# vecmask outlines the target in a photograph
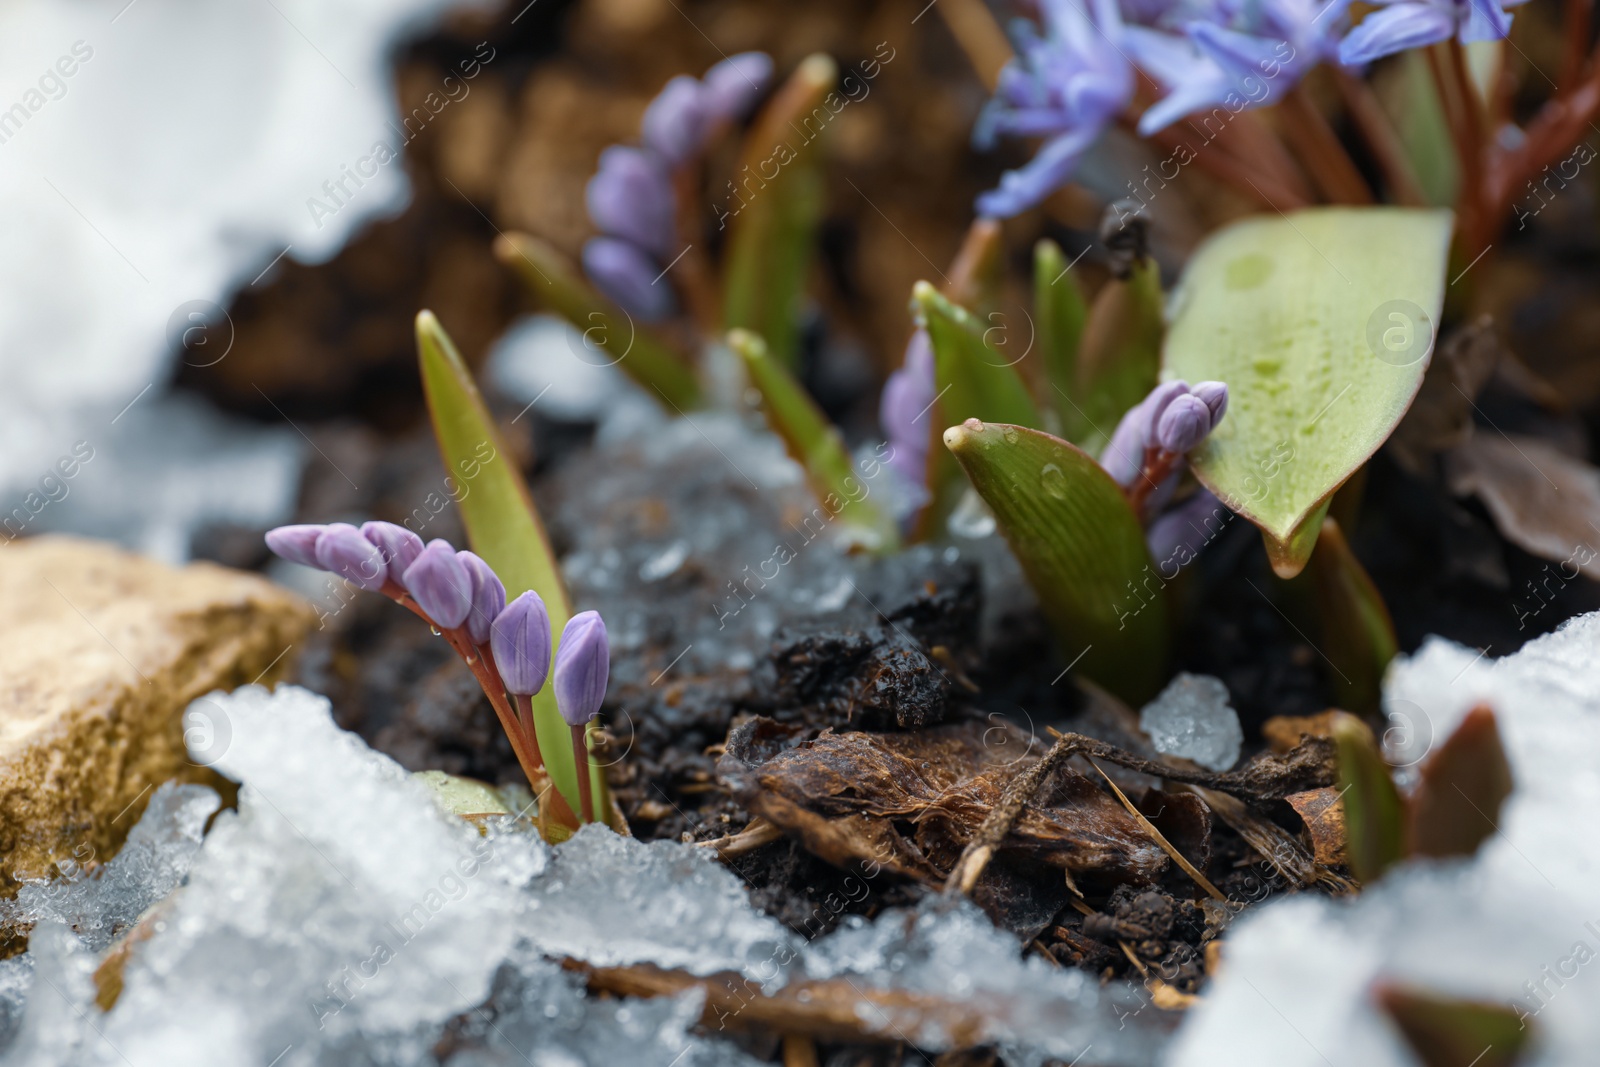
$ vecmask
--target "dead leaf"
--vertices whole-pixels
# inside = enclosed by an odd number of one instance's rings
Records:
[[[1284,799],[1301,817],[1312,842],[1315,861],[1326,866],[1343,865],[1346,861],[1346,834],[1343,807],[1338,789],[1327,787],[1290,795]]]
[[[927,884],[942,886],[949,870],[1017,773],[1040,757],[1026,754],[1026,739],[1008,736],[1006,744],[995,744],[994,727],[968,722],[901,734],[834,733],[830,731],[763,760],[746,760],[754,751],[734,731],[718,767],[719,775],[748,809],[800,839],[805,848],[838,867],[874,863]],[[1085,776],[1060,770],[1021,814],[997,852],[1050,866],[1097,884],[1150,883],[1162,873],[1168,861],[1129,814]]]
[[[1297,747],[1304,736],[1331,738],[1333,720],[1339,709],[1329,709],[1311,716],[1272,716],[1262,725],[1261,732],[1271,752],[1281,754],[1286,753]]]
[[[1482,500],[1503,537],[1534,555],[1560,564],[1558,581],[1569,581],[1581,574],[1600,581],[1600,555],[1593,546],[1600,542],[1600,469],[1563,453],[1540,439],[1483,432],[1475,435],[1446,455],[1446,474],[1451,491],[1459,495],[1475,494]]]

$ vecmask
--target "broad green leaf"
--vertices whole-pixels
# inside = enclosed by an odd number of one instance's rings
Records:
[[[1352,715],[1341,713],[1334,718],[1333,735],[1336,743],[1341,797],[1344,808],[1349,866],[1353,874],[1363,883],[1373,882],[1390,866],[1401,859],[1405,852],[1405,811],[1387,765],[1377,748],[1370,729]]]
[[[1499,735],[1495,715],[1487,705],[1479,705],[1467,713],[1450,737],[1430,753],[1422,767],[1418,786],[1411,798],[1411,847],[1415,854],[1429,856],[1469,856],[1496,831],[1501,807],[1514,789],[1509,761]]]
[[[520,275],[541,304],[566,319],[582,334],[584,353],[573,357],[596,363],[613,363],[675,411],[682,412],[699,405],[700,390],[693,372],[666,344],[593,289],[568,266],[566,259],[546,242],[526,234],[514,233],[498,236],[494,248],[498,259]]]
[[[1331,517],[1322,521],[1316,551],[1303,575],[1312,585],[1323,638],[1322,649],[1333,666],[1331,681],[1340,707],[1352,712],[1363,713],[1377,710],[1384,671],[1399,649],[1389,611],[1370,577],[1350,549],[1337,523]]]
[[[765,338],[775,359],[792,369],[798,357],[803,292],[822,210],[824,184],[820,166],[819,142],[835,114],[823,104],[838,79],[837,65],[827,55],[816,54],[805,59],[763,110],[743,142],[728,204],[719,214],[719,228],[729,227],[723,270],[725,326],[749,330]]]
[[[506,449],[465,362],[433,313],[425,310],[417,314],[416,329],[421,376],[441,456],[450,475],[471,484],[472,491],[461,496],[459,507],[472,549],[495,570],[511,600],[530,588],[543,599],[557,637],[573,613],[569,596],[543,526],[523,478]],[[569,728],[556,710],[553,686],[547,685],[533,699],[535,728],[547,773],[575,812],[579,806]]]
[[[1175,379],[1224,381],[1231,392],[1227,416],[1189,460],[1199,479],[1229,507],[1261,527],[1275,571],[1285,578],[1298,573],[1310,556],[1328,499],[1387,439],[1415,396],[1430,358],[1444,294],[1452,214],[1442,210],[1370,207],[1305,209],[1288,215],[1250,217],[1215,234],[1193,255],[1174,299],[1175,315],[1165,346],[1166,375]]]
[[[1535,1033],[1532,1019],[1519,1012],[1514,1004],[1471,1001],[1446,996],[1432,991],[1385,982],[1374,991],[1376,1001],[1392,1019],[1423,1067],[1511,1067],[1523,1061],[1523,1054]]]
[[[733,330],[728,343],[741,358],[753,387],[760,393],[763,410],[773,431],[783,440],[789,453],[803,468],[814,491],[826,510],[857,530],[868,550],[888,553],[898,548],[899,536],[894,520],[868,498],[869,488],[859,475],[838,431],[799,384],[769,353],[761,337],[744,330]]]
[[[1056,412],[1062,428],[1081,427],[1084,418],[1073,406],[1072,394],[1077,388],[1077,358],[1088,310],[1081,290],[1060,247],[1053,241],[1044,238],[1035,245],[1033,298],[1037,348],[1040,354],[1045,380],[1044,403]]]
[[[1166,595],[1145,548],[1144,533],[1121,488],[1082,449],[1035,429],[970,420],[945,430],[944,441],[990,508],[1055,628],[1064,655],[1084,673],[1131,702],[1152,696],[1164,678],[1167,616]]]
[[[1149,256],[1137,260],[1128,278],[1111,278],[1096,295],[1088,310],[1081,337],[1075,371],[1077,380],[1064,404],[1073,418],[1067,422],[1068,435],[1098,455],[1124,414],[1142,400],[1158,382],[1163,328],[1163,304],[1159,268]]]
[[[452,775],[440,770],[413,771],[412,778],[428,788],[439,807],[450,814],[469,819],[481,819],[488,816],[515,814],[496,790],[486,783],[473,779]]]

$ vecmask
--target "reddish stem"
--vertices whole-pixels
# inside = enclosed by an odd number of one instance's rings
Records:
[[[575,724],[570,726],[574,754],[575,770],[578,778],[582,818],[585,823],[594,822],[594,813],[590,764],[586,738],[587,724]]]
[[[1592,0],[1566,0],[1564,16],[1563,36],[1565,40],[1564,58],[1559,80],[1558,93],[1567,93],[1575,89],[1584,72],[1587,46],[1590,40]]]
[[[1182,458],[1180,454],[1165,451],[1155,446],[1149,446],[1146,450],[1140,474],[1126,491],[1130,505],[1142,523],[1146,518],[1145,512],[1150,498],[1172,472]]]

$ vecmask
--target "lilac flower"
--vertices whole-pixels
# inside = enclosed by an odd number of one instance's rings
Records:
[[[1204,110],[1225,110],[1225,122],[1243,110],[1277,102],[1320,62],[1336,58],[1350,0],[1265,0],[1248,4],[1220,3],[1185,20],[1174,12],[1159,19],[1161,26],[1182,31],[1181,35],[1151,27],[1129,26],[1124,35],[1125,46],[1134,63],[1167,91],[1166,97],[1145,111],[1137,128],[1142,135],[1149,135],[1186,116]],[[1207,131],[1208,141],[1219,129]]]
[[[1359,65],[1396,52],[1438,43],[1456,36],[1463,44],[1505,38],[1509,32],[1512,16],[1503,9],[1519,5],[1525,0],[1375,0],[1383,9],[1371,12],[1344,38],[1339,48],[1339,62],[1348,65]]]
[[[645,146],[673,166],[681,165],[698,154],[702,147],[709,118],[700,81],[688,75],[678,75],[669,81],[647,107],[642,121],[641,138]]]
[[[1202,488],[1186,500],[1181,502],[1152,522],[1146,532],[1146,542],[1152,558],[1159,563],[1176,557],[1180,548],[1187,550],[1187,558],[1191,558],[1230,521],[1231,515],[1218,498]],[[1177,561],[1181,567],[1186,559]]]
[[[880,398],[880,424],[894,451],[889,463],[912,484],[920,486],[926,481],[926,463],[930,440],[930,409],[936,398],[935,367],[931,341],[925,329],[917,328],[908,344],[903,366],[890,374]]]
[[[1227,386],[1220,382],[1202,382],[1191,388],[1185,381],[1178,380],[1160,383],[1146,397],[1123,416],[1098,461],[1117,483],[1125,488],[1133,486],[1143,472],[1146,450],[1152,447],[1173,455],[1181,455],[1197,447],[1219,424],[1227,406]]]
[[[403,585],[402,580],[405,571],[423,551],[423,542],[419,536],[406,528],[388,522],[370,521],[363,524],[360,529],[361,534],[377,548],[387,563],[387,577],[397,585]]]
[[[403,584],[420,607],[440,629],[456,629],[467,619],[472,605],[472,580],[466,568],[458,558],[455,550],[443,539],[435,539],[428,544],[418,558],[403,574]]]
[[[673,173],[700,158],[717,132],[748,109],[764,90],[773,68],[769,56],[753,52],[732,56],[711,68],[703,81],[683,74],[670,80],[647,107],[641,123],[642,148],[611,145],[601,154],[599,168],[586,188],[586,205],[591,221],[606,236],[590,240],[583,249],[584,270],[595,285],[628,313],[648,323],[675,315],[678,306],[670,284],[658,284],[677,247],[677,209]]]
[[[586,204],[591,221],[605,234],[628,241],[657,256],[670,256],[676,241],[675,220],[676,207],[669,175],[655,154],[636,148],[614,145],[601,152],[598,170],[586,186]]]
[[[1115,0],[1040,0],[1044,35],[1022,20],[1013,27],[1017,55],[1003,69],[995,95],[978,121],[973,140],[979,148],[990,148],[999,135],[1049,138],[1026,167],[1003,174],[999,187],[978,197],[978,213],[992,217],[1009,217],[1033,207],[1071,178],[1081,157],[1132,99],[1135,75],[1123,49],[1124,26]]]
[[[590,721],[599,711],[606,689],[609,671],[609,648],[607,630],[598,612],[586,611],[572,617],[564,629],[555,659],[554,682],[557,707],[564,720],[571,726],[580,726]]]
[[[316,541],[315,558],[318,566],[339,576],[368,591],[377,591],[384,585],[387,575],[386,563],[380,551],[352,525],[345,523],[335,523],[326,527]]]
[[[534,695],[543,688],[550,668],[551,652],[551,627],[545,604],[535,592],[527,591],[514,600],[495,618],[490,631],[490,645],[494,660],[507,692],[516,695]]]
[[[316,542],[327,527],[320,524],[283,525],[267,532],[264,540],[270,550],[280,557],[297,564],[320,569],[322,565],[315,558]]]
[[[585,245],[582,257],[585,270],[592,281],[612,300],[630,314],[645,322],[659,321],[675,313],[677,306],[676,298],[670,285],[661,284],[661,270],[647,254],[636,245],[611,237],[591,238]]]
[[[771,80],[773,65],[771,58],[762,52],[745,52],[725,59],[709,69],[703,77],[703,99],[706,110],[716,120],[727,121],[741,117],[758,100]]]
[[[469,636],[475,645],[482,645],[489,641],[491,626],[506,606],[506,592],[503,584],[490,566],[473,552],[464,550],[457,552],[456,557],[466,569],[471,582],[471,606],[466,622]]]
[[[1158,446],[1164,451],[1176,454],[1183,454],[1198,446],[1211,431],[1210,411],[1203,401],[1189,393],[1173,398],[1155,424],[1155,435]]]

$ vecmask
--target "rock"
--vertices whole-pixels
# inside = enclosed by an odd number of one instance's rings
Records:
[[[0,551],[0,864],[0,884],[8,895],[17,889],[17,875],[45,877],[58,859],[89,867],[110,857],[139,817],[139,804],[169,779],[209,781],[212,773],[186,756],[181,712],[190,700],[209,691],[276,677],[315,617],[306,602],[264,580],[208,564],[173,568],[98,542],[50,536],[16,542]]]

